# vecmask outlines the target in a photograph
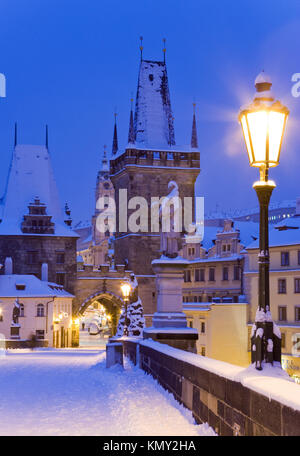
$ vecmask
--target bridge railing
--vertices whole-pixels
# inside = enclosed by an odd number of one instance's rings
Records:
[[[219,435],[226,436],[238,435],[257,436],[265,435],[272,436],[293,436],[300,435],[300,386],[292,381],[285,377],[285,373],[278,368],[265,370],[261,375],[251,367],[247,369],[179,350],[153,341],[137,340],[122,340],[124,355],[159,382],[165,389],[172,393],[177,400],[192,411],[195,420],[199,423],[207,422]]]

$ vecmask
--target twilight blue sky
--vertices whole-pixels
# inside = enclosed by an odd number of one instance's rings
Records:
[[[144,36],[144,58],[157,60],[162,58],[162,38],[166,36],[168,72],[177,143],[188,143],[190,139],[193,100],[197,101],[198,134],[202,169],[196,191],[205,198],[206,210],[252,207],[256,205],[256,196],[251,187],[259,172],[249,167],[237,117],[239,107],[250,100],[254,93],[253,83],[256,75],[263,69],[272,76],[274,93],[289,107],[291,111],[279,168],[270,171],[278,186],[273,195],[273,201],[300,197],[299,178],[299,158],[300,132],[298,127],[300,116],[300,98],[291,97],[291,75],[300,71],[300,2],[296,0],[185,0],[127,0],[0,0],[0,71],[7,77],[7,98],[0,98],[0,192],[3,192],[13,145],[13,123],[18,121],[19,143],[44,143],[44,124],[49,124],[49,144],[54,169],[62,202],[68,201],[75,221],[89,219],[94,207],[94,187],[104,143],[111,148],[114,108],[118,113],[119,145],[126,144],[131,92],[136,93],[139,59],[139,35]]]

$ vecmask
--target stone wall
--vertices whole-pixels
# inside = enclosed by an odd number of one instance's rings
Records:
[[[76,252],[76,238],[68,237],[19,235],[21,236],[0,236],[0,263],[4,264],[6,257],[12,257],[13,263],[13,274],[32,274],[41,279],[41,269],[42,263],[48,263],[48,280],[56,284],[56,273],[65,273],[65,282],[64,287],[69,293],[74,293],[77,273]],[[28,251],[37,251],[37,262],[33,264],[28,263]],[[63,264],[56,264],[56,252],[64,252],[65,256]]]
[[[172,393],[177,400],[191,410],[195,419],[199,423],[207,422],[220,436],[231,436],[235,435],[248,436],[295,436],[300,435],[300,412],[295,410],[250,389],[244,386],[239,382],[233,381],[190,363],[165,354],[156,349],[131,341],[124,341],[124,354],[130,358],[133,363],[138,364],[146,372],[151,375],[167,390]]]

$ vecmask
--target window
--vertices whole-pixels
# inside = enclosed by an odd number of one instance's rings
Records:
[[[197,296],[194,296],[194,302],[198,302]]]
[[[281,266],[289,266],[289,252],[281,252]]]
[[[300,293],[300,278],[295,278],[294,281],[294,292],[296,293]]]
[[[239,298],[236,294],[234,297],[233,295],[233,302],[236,303],[238,302]]]
[[[36,251],[28,251],[27,254],[27,263],[30,264],[37,264],[38,262],[38,252]]]
[[[201,333],[204,334],[205,332],[205,322],[201,322]]]
[[[286,335],[283,331],[281,334],[281,346],[282,348],[286,348]]]
[[[44,311],[44,305],[42,304],[38,304],[37,307],[37,316],[39,317],[43,317],[45,316]]]
[[[20,315],[18,316],[22,317],[26,316],[24,314],[24,304],[22,303],[20,303]]]
[[[230,251],[231,250],[231,246],[229,243],[227,246],[227,251]]]
[[[278,279],[278,294],[285,294],[286,292],[286,279]]]
[[[193,322],[191,319],[189,322],[189,327],[192,328],[193,328]]]
[[[234,268],[234,280],[240,280],[240,267],[237,265],[235,265]]]
[[[44,339],[44,330],[36,330],[36,338],[39,340]]]
[[[65,253],[63,252],[56,252],[56,263],[59,264],[64,264],[65,262]]]
[[[209,281],[215,281],[215,268],[209,268]]]
[[[278,320],[281,321],[286,321],[287,319],[287,310],[286,306],[279,306],[278,309]]]
[[[188,251],[188,255],[194,255],[195,253],[195,248],[189,248]]]
[[[205,356],[205,347],[201,347],[201,355],[204,356]]]
[[[228,281],[228,267],[223,267],[223,281]]]
[[[184,273],[184,282],[191,282],[191,271],[189,270],[185,270]]]
[[[198,302],[200,302],[201,304],[202,300],[202,296],[198,296]]]
[[[65,273],[57,272],[56,275],[56,284],[64,286],[65,284]]]
[[[196,282],[205,281],[205,269],[195,269],[195,280]]]
[[[226,246],[227,245],[223,244],[222,249],[223,252],[226,252]]]
[[[295,306],[295,321],[300,321],[300,306]]]

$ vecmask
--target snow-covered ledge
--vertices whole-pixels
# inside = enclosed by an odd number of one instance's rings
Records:
[[[271,367],[265,365],[263,371],[259,372],[252,366],[244,368],[191,353],[149,340],[128,340],[123,342],[125,355],[130,357],[132,361],[149,374],[153,375],[165,388],[173,393],[176,399],[183,403],[193,412],[195,419],[199,422],[208,422],[216,431],[220,435],[300,435],[300,385],[296,384],[279,366]]]

